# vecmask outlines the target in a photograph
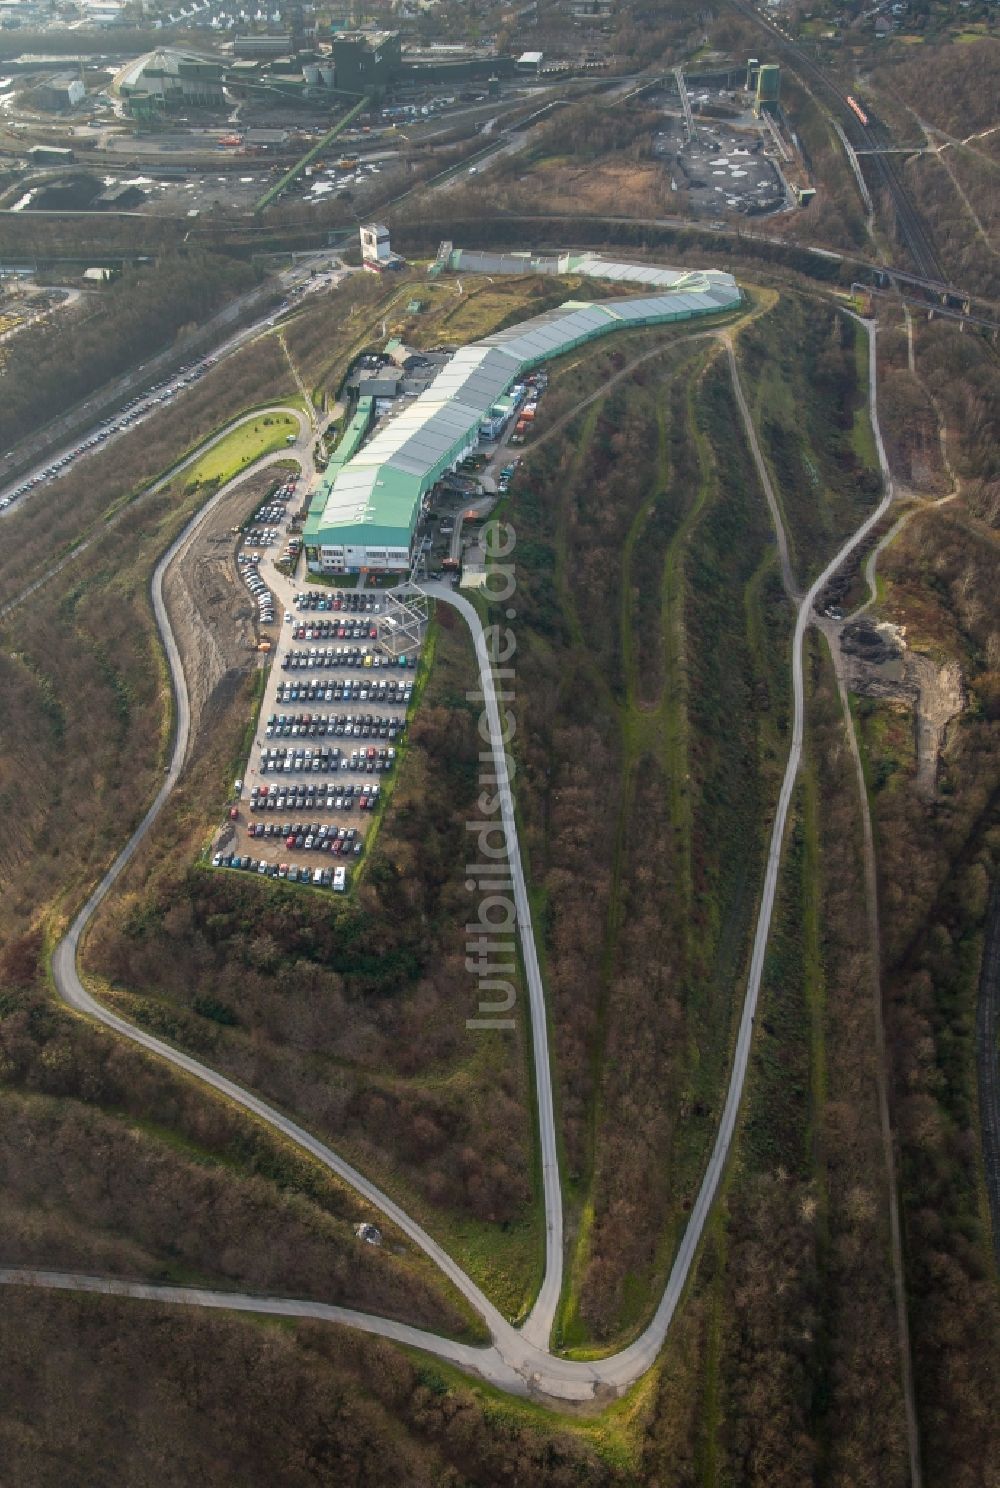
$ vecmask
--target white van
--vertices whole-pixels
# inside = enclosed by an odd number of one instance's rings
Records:
[[[346,888],[346,870],[343,866],[339,866],[334,869],[333,885],[333,889],[338,892],[344,892]]]

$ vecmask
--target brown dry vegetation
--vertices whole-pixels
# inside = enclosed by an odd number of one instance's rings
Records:
[[[897,51],[875,71],[875,86],[888,88],[920,119],[960,138],[997,124],[996,104],[1000,82],[1000,40],[984,38],[973,44],[947,44],[931,47],[922,46]]]
[[[983,187],[995,193],[997,170],[959,162],[956,155],[947,162],[966,191],[968,202],[963,200],[952,176],[935,155],[912,157],[905,168],[905,179],[918,209],[925,219],[941,255],[948,280],[968,292],[987,296],[995,300],[1000,298],[1000,258],[997,253],[995,212],[987,207],[982,217],[976,208],[983,203]]]
[[[464,968],[464,926],[475,906],[465,888],[465,822],[475,811],[477,740],[475,709],[464,698],[476,681],[472,657],[454,616],[444,615],[436,643],[434,667],[410,735],[400,777],[355,904],[189,865],[204,843],[224,794],[226,774],[193,773],[91,934],[86,965],[119,1011],[188,1049],[288,1110],[401,1197],[428,1222],[502,1226],[527,1252],[513,1267],[504,1301],[516,1311],[538,1263],[531,1245],[531,1147],[524,1082],[527,1054],[520,1037],[467,1029],[466,1019],[476,1014],[474,981]]]
[[[0,717],[0,811],[19,828],[5,834],[0,849],[0,934],[19,934],[65,894],[75,895],[105,866],[145,809],[157,768],[163,768],[165,691],[153,635],[147,589],[152,558],[178,527],[185,509],[166,491],[125,516],[120,524],[97,540],[79,565],[71,566],[4,622],[0,677],[5,706]]]
[[[153,266],[129,270],[102,295],[27,329],[7,344],[4,368],[4,396],[0,406],[0,445],[6,448],[106,382],[118,376],[213,315],[228,300],[254,287],[259,278],[251,266],[223,256],[196,250],[183,254],[165,253]]]
[[[534,1488],[625,1488],[630,1476],[602,1459],[586,1439],[562,1424],[511,1415],[467,1382],[457,1383],[424,1358],[409,1358],[386,1343],[325,1324],[266,1322],[111,1300],[2,1290],[0,1327],[7,1341],[0,1362],[0,1452],[10,1479],[22,1488],[62,1488],[74,1481],[96,1488],[188,1488],[192,1482],[223,1488],[238,1482],[277,1488],[396,1488],[434,1488],[461,1482],[496,1488],[512,1483]]]
[[[499,191],[489,190],[490,204],[512,212],[533,210],[543,200],[547,210],[566,214],[591,213],[641,217],[645,216],[676,215],[683,205],[671,189],[669,173],[661,163],[624,160],[617,153],[581,165],[563,158],[542,160],[503,186]]]
[[[986,904],[1000,849],[1000,642],[996,606],[997,538],[956,504],[916,515],[883,558],[885,615],[906,626],[908,642],[937,658],[956,658],[961,668],[969,706],[947,731],[935,798],[929,805],[915,788],[911,721],[873,705],[859,705],[877,831],[891,1065],[901,1146],[905,1244],[918,1397],[929,1480],[973,1486],[1000,1449],[994,1413],[983,1410],[1000,1335],[994,1268],[982,1189],[975,1087],[974,1015]]]
[[[433,1273],[389,1230],[391,1253],[356,1244],[350,1225],[372,1217],[368,1207],[269,1132],[145,1054],[74,1017],[53,1003],[40,974],[43,940],[35,931],[6,944],[0,962],[0,1083],[5,1113],[0,1148],[0,1173],[5,1195],[4,1263],[100,1271],[142,1279],[203,1282],[227,1288],[291,1293],[377,1309],[452,1329],[465,1327],[461,1310],[441,1300]]]
[[[1,1075],[9,1095],[8,1238],[17,1259],[53,1264],[110,1265],[137,1274],[171,1274],[171,1270],[254,1285],[278,1285],[277,1261],[287,1244],[303,1258],[295,1282],[321,1294],[325,1280],[359,1303],[404,1308],[409,1283],[384,1259],[359,1273],[350,1255],[335,1263],[323,1252],[343,1253],[349,1230],[332,1231],[320,1212],[282,1213],[277,1188],[317,1195],[345,1219],[365,1216],[313,1170],[151,1060],[58,1010],[36,986],[44,922],[54,927],[112,855],[145,806],[162,760],[165,695],[146,592],[152,562],[183,518],[183,510],[164,492],[100,537],[72,570],[65,571],[5,623],[2,667],[5,706],[0,724],[0,789],[5,819],[20,824],[3,838],[1,940],[7,951],[0,977],[0,1020],[5,1050]],[[251,698],[237,680],[225,700],[232,709],[208,732],[199,780],[202,823],[215,808]],[[144,1215],[137,1195],[160,1181],[167,1199]],[[417,1279],[414,1300],[428,1318],[440,1316],[431,1296]],[[271,1180],[272,1194],[245,1185],[254,1167]],[[229,1238],[213,1264],[210,1233]],[[192,1205],[204,1208],[204,1218],[195,1224]],[[235,1163],[239,1172],[227,1186],[227,1168]],[[256,1235],[269,1237],[258,1252]]]
[[[800,141],[817,195],[808,207],[794,212],[775,215],[766,219],[765,230],[770,235],[784,236],[791,241],[824,246],[841,251],[864,250],[869,246],[864,209],[853,174],[845,157],[843,147],[826,114],[799,80],[785,71],[782,78],[782,104]]]
[[[780,653],[781,619],[767,580],[753,604],[763,603],[769,637],[762,655],[747,639],[746,589],[767,554],[768,528],[744,449],[738,444],[724,370],[713,363],[692,406],[688,394],[696,348],[682,346],[669,358],[640,366],[552,444],[533,457],[510,506],[518,536],[519,704],[525,720],[520,796],[546,949],[568,1183],[585,1215],[562,1332],[567,1341],[614,1338],[638,1325],[661,1280],[710,1135],[727,1045],[732,992],[742,958],[758,867],[755,817],[771,767],[751,719],[752,700],[780,715],[782,684],[772,687],[772,643]],[[623,582],[633,602],[622,608]]]
[[[900,494],[910,491],[920,495],[940,497],[951,492],[952,482],[944,465],[938,415],[927,383],[921,375],[919,364],[914,372],[909,372],[906,329],[902,316],[888,311],[880,317],[878,344],[879,409],[884,441],[891,469]]]
[[[915,323],[917,371],[932,394],[944,424],[950,461],[961,484],[963,502],[975,517],[996,529],[1000,524],[1000,361],[995,347],[982,335],[974,332],[960,333],[954,325],[936,321]]]
[[[890,1071],[900,1145],[904,1243],[919,1414],[927,1480],[972,1486],[987,1481],[1000,1449],[994,1414],[983,1409],[1000,1337],[995,1265],[983,1190],[975,1077],[975,1012],[986,905],[1000,855],[1000,641],[996,603],[997,546],[996,361],[994,350],[977,335],[959,335],[955,327],[934,323],[917,328],[917,366],[945,419],[950,460],[960,481],[961,500],[915,514],[880,562],[884,585],[881,614],[906,628],[907,643],[938,663],[957,662],[966,694],[966,709],[948,728],[931,800],[917,788],[912,714],[862,700],[858,706],[877,839]]]
[[[88,455],[78,466],[52,484],[39,487],[4,519],[6,542],[0,555],[0,604],[12,598],[106,516],[134,497],[189,449],[243,409],[269,398],[279,401],[296,393],[294,382],[275,341],[267,339],[231,357],[224,366],[205,374],[198,384],[144,425],[117,438],[113,443]],[[163,498],[148,498],[155,506]]]
[[[833,306],[804,296],[784,295],[770,314],[758,317],[740,337],[739,351],[746,394],[781,507],[794,571],[801,583],[820,570],[828,557],[860,522],[878,498],[881,485],[867,422],[867,346],[863,330]]]
[[[1000,291],[1000,260],[998,256],[998,161],[995,135],[982,140],[970,139],[969,147],[949,145],[940,159],[930,154],[906,160],[905,180],[930,229],[952,282],[967,290],[996,297]],[[1000,41],[986,37],[973,44],[948,44],[902,49],[876,68],[871,87],[893,113],[900,143],[920,138],[920,123],[960,141],[997,125],[996,102],[1000,77]],[[956,177],[986,233],[980,232],[952,176]],[[939,147],[943,142],[940,134],[932,134],[930,142]]]
[[[835,1485],[839,1488],[900,1488],[908,1481],[898,1353],[888,1257],[886,1191],[876,1100],[870,949],[866,942],[859,821],[854,774],[831,666],[823,646],[815,641],[808,653],[808,758],[793,810],[758,1015],[753,1059],[735,1160],[716,1219],[710,1226],[694,1285],[665,1349],[654,1407],[647,1423],[641,1480],[688,1488],[708,1482],[766,1488]]]

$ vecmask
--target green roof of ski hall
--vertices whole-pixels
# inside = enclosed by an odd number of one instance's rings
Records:
[[[527,370],[612,331],[680,320],[725,309],[741,300],[739,289],[730,275],[715,273],[675,275],[670,287],[656,294],[595,302],[572,301],[460,349],[419,397],[390,416],[347,463],[329,471],[312,504],[306,533],[315,541],[334,540],[331,530],[359,524],[413,532],[423,495],[477,443],[479,427],[497,401]],[[631,270],[636,266],[603,266]]]

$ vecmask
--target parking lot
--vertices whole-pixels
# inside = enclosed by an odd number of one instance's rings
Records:
[[[252,526],[250,531],[274,533],[242,571],[252,571],[261,619],[284,610],[250,757],[213,851],[213,866],[343,891],[364,850],[365,837],[375,822],[398,759],[414,690],[417,657],[392,658],[381,647],[379,624],[385,600],[377,594],[315,588],[300,590],[274,568],[273,549],[282,538],[283,519],[272,527]],[[270,501],[257,514],[261,521],[272,521],[276,506]]]

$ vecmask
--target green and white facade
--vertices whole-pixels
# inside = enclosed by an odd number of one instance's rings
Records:
[[[715,271],[685,273],[643,265],[610,264],[587,254],[566,271],[654,286],[655,294],[595,302],[573,301],[460,349],[417,400],[403,406],[345,463],[333,461],[311,503],[304,536],[308,566],[314,571],[351,574],[364,570],[407,572],[412,564],[415,534],[427,497],[436,483],[478,447],[480,425],[517,380],[541,364],[613,332],[675,322],[718,313],[739,304],[742,295],[731,275]],[[464,273],[480,267],[465,253],[458,255]]]

